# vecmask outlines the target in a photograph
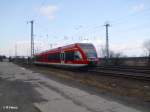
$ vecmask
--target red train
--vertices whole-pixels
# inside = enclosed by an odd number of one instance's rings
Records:
[[[97,53],[95,48],[92,44],[88,43],[75,43],[77,44],[73,44],[61,47],[46,51],[41,53],[35,54],[35,59],[34,63],[37,64],[55,65],[64,66],[81,67],[89,65],[93,65],[92,66],[97,64],[98,60]]]

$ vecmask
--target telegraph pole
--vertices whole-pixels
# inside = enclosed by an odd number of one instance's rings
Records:
[[[111,24],[107,23],[104,25],[106,28],[106,57],[108,60],[109,56],[109,44],[108,31],[108,27],[110,27],[110,25]]]
[[[33,58],[34,54],[34,40],[33,27],[34,21],[32,20],[30,21],[31,25],[31,58]]]

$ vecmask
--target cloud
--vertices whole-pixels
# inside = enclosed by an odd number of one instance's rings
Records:
[[[138,4],[132,7],[132,10],[135,12],[139,12],[144,10],[145,9],[145,5],[143,3],[139,3],[141,4]]]
[[[49,20],[53,20],[55,17],[55,15],[59,8],[57,7],[59,6],[51,5],[46,5],[48,6],[43,6],[39,9],[39,13],[44,16],[48,18]]]

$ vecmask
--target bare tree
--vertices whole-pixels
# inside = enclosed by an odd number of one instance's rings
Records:
[[[123,61],[121,58],[121,57],[125,57],[124,56],[122,52],[117,52],[115,53],[114,51],[110,51],[110,56],[111,64],[116,65],[120,65],[124,62]]]
[[[147,51],[149,58],[150,56],[150,40],[146,40],[143,44],[144,47]]]
[[[147,54],[148,58],[147,65],[150,66],[150,40],[146,40],[143,44],[143,45],[146,50],[148,55]]]
[[[106,57],[106,50],[104,46],[101,46],[101,52],[100,50],[101,56],[102,57]]]
[[[110,53],[110,58],[117,58],[124,57],[123,53],[121,52],[117,52],[115,53],[114,51],[110,51],[109,55]]]

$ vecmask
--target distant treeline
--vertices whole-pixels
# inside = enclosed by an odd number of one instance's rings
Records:
[[[118,57],[114,58],[107,58],[109,59],[103,58],[99,58],[99,65],[120,65],[135,66],[150,66],[150,57]]]
[[[2,55],[0,55],[0,61],[3,61],[1,60],[6,59],[6,56]]]

